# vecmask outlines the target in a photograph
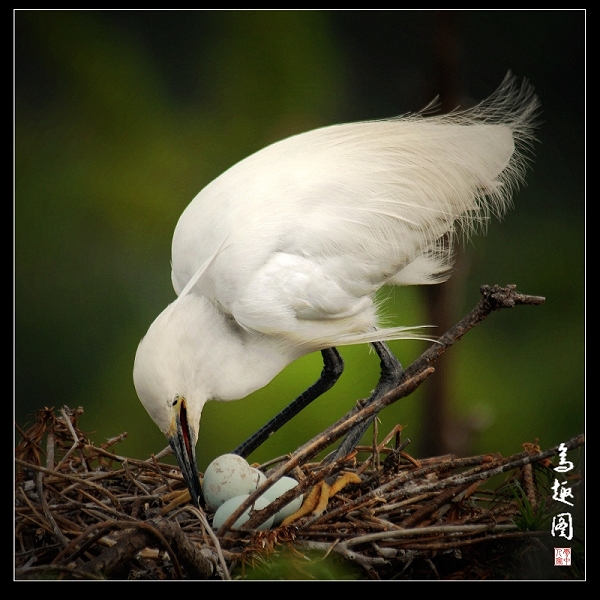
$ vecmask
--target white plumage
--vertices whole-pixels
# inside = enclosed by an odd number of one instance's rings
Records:
[[[509,74],[495,94],[473,109],[441,116],[427,116],[422,113],[386,120],[330,126],[291,137],[271,145],[233,166],[204,188],[183,212],[175,230],[172,247],[172,281],[178,298],[159,315],[138,347],[133,376],[140,400],[159,427],[172,442],[180,409],[184,406],[189,448],[196,444],[201,410],[207,400],[235,400],[265,385],[286,366],[304,354],[339,345],[417,337],[411,328],[379,329],[374,295],[382,285],[435,284],[447,278],[452,259],[452,242],[458,231],[469,236],[493,215],[501,216],[510,205],[514,189],[522,182],[539,101],[527,82],[520,84]]]

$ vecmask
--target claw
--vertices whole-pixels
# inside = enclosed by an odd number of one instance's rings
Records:
[[[329,500],[350,483],[358,484],[362,482],[359,476],[355,473],[344,473],[330,486],[323,480],[313,488],[310,493],[304,501],[300,509],[282,521],[282,526],[288,525],[309,514],[318,515],[322,514],[327,507]]]

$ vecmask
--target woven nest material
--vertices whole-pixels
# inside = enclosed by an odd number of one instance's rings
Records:
[[[551,535],[551,517],[562,509],[553,498],[552,483],[557,475],[553,468],[559,447],[543,451],[535,444],[524,444],[524,452],[507,458],[494,454],[460,458],[449,455],[418,461],[404,452],[398,427],[367,454],[363,448],[348,460],[329,466],[309,462],[289,472],[300,482],[300,492],[341,471],[358,473],[361,483],[350,484],[330,500],[323,514],[306,516],[292,524],[266,531],[222,529],[216,532],[209,525],[212,515],[191,506],[179,469],[156,459],[141,461],[116,455],[112,450],[123,435],[96,448],[79,429],[77,420],[83,411],[64,408],[57,415],[52,408],[39,411],[36,423],[24,432],[16,450],[15,535],[15,570],[17,579],[100,579],[161,580],[168,579],[481,579],[582,578],[581,558],[574,549],[581,541],[561,542]],[[553,567],[553,546],[573,546],[573,566],[560,569]],[[584,505],[578,494],[584,480],[576,468],[569,474],[575,502]],[[585,439],[583,434],[564,444],[574,464]],[[279,470],[289,458],[282,457],[260,467],[268,477]],[[265,514],[256,514],[253,521],[265,519]]]

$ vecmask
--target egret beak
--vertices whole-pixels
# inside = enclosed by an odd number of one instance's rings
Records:
[[[195,444],[188,423],[185,401],[181,400],[175,416],[175,421],[174,434],[167,436],[168,441],[174,453],[187,487],[190,493],[193,502],[196,507],[200,507],[204,505],[203,495],[198,474],[195,450]]]

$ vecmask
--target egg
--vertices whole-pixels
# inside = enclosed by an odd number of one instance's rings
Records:
[[[269,501],[269,503],[275,500],[294,487],[298,485],[298,482],[292,478],[284,476],[280,479],[264,493],[262,497],[266,497]],[[304,497],[300,495],[285,506],[274,515],[274,525],[278,525],[285,518],[300,509]]]
[[[266,479],[265,475],[259,470],[250,466],[244,458],[233,454],[227,454],[218,457],[212,461],[205,471],[203,481],[203,492],[206,503],[210,510],[216,511],[213,520],[213,528],[218,529],[250,494],[256,490]],[[295,479],[288,477],[282,477],[257,500],[255,508],[262,509],[298,484]],[[284,507],[259,527],[260,531],[278,525],[285,518],[298,510],[302,504],[303,497],[299,496]],[[238,528],[248,520],[249,509],[235,524],[233,528]]]
[[[222,504],[217,510],[213,518],[213,528],[218,530],[221,526],[241,504],[245,500],[249,497],[249,494],[243,494],[229,499]],[[260,510],[266,507],[270,504],[271,500],[264,496],[262,496],[256,499],[254,506],[254,510]],[[237,520],[231,529],[237,529],[249,519],[249,514],[252,507],[249,507]],[[274,517],[271,517],[257,528],[257,530],[267,530],[273,525]]]
[[[257,469],[250,466],[244,458],[233,454],[227,454],[218,457],[211,462],[204,473],[203,486],[203,493],[207,506],[212,510],[216,510],[227,501],[237,496],[250,494],[267,479],[265,475]]]

